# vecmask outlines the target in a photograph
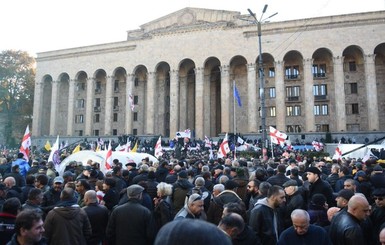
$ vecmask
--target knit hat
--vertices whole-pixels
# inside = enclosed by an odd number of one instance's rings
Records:
[[[306,169],[306,172],[309,172],[314,174],[321,175],[321,171],[316,167],[310,167]]]
[[[311,203],[314,205],[319,206],[324,206],[326,201],[326,199],[324,195],[322,194],[314,194],[311,199]]]

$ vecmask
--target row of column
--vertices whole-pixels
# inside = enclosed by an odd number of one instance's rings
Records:
[[[368,130],[378,130],[379,126],[375,66],[375,55],[368,55],[364,56],[365,64],[365,72],[366,94],[368,113]],[[336,131],[346,131],[345,96],[340,92],[344,90],[344,78],[343,65],[344,57],[333,57],[336,116]],[[257,92],[256,63],[247,64],[247,82],[248,128],[249,132],[257,132],[258,110],[257,110],[259,102]],[[205,68],[195,68],[195,127],[196,137],[203,139],[205,133],[204,110],[205,82]],[[171,138],[174,133],[181,130],[179,70],[170,70],[170,133]],[[285,129],[286,108],[285,104],[284,61],[275,61],[276,114],[276,125],[278,129]],[[221,76],[221,132],[227,132],[231,131],[230,114],[231,86],[230,82],[229,65],[220,66]],[[145,134],[155,134],[155,117],[156,73],[148,72],[146,105],[145,112]],[[104,135],[112,135],[112,115],[114,76],[108,76],[110,82],[106,82],[104,129]],[[92,122],[95,78],[87,79],[85,127],[85,135],[92,135]],[[55,81],[52,84],[52,99],[50,115],[50,135],[57,135],[57,118],[59,91],[59,82]],[[74,129],[75,81],[71,80],[69,84],[68,107],[67,135],[73,135]],[[305,120],[305,132],[315,131],[315,120],[313,112],[314,102],[314,96],[304,96]],[[303,59],[304,70],[304,95],[313,95],[313,76],[311,70],[313,59]],[[37,131],[41,125],[42,105],[41,97],[44,83],[36,83],[35,94],[39,106],[35,106],[34,110],[39,117],[35,118],[33,130],[34,135],[41,135]],[[133,118],[128,99],[126,99],[125,111],[125,132],[132,133],[133,128]],[[135,74],[127,74],[126,97],[133,92]]]

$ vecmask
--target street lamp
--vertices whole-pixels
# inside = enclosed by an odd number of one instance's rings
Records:
[[[260,106],[261,122],[262,144],[262,149],[263,159],[267,159],[267,149],[268,145],[267,141],[266,120],[265,96],[264,88],[265,86],[263,66],[261,35],[262,37],[261,30],[261,23],[262,23],[266,20],[278,14],[278,12],[275,13],[264,19],[263,20],[263,16],[267,9],[268,5],[266,4],[263,9],[262,12],[260,19],[258,20],[255,13],[254,13],[249,9],[247,9],[250,14],[254,19],[254,23],[257,24],[258,35],[259,49],[259,58],[258,67],[260,82],[259,95],[260,93]]]

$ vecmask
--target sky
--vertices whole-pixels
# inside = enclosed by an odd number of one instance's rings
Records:
[[[105,43],[124,41],[126,37],[126,31],[139,29],[141,25],[184,8],[190,7],[236,11],[247,15],[249,7],[259,18],[265,4],[269,4],[264,16],[266,17],[278,12],[270,21],[272,22],[305,18],[363,12],[385,10],[385,0],[299,0],[266,0],[262,1],[240,0],[167,0],[163,1],[157,0],[64,0],[0,0],[1,13],[0,30],[0,51],[11,49],[26,51],[36,58],[37,53],[56,50],[86,46]]]

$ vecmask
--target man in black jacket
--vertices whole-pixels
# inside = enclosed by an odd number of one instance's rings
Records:
[[[321,171],[316,167],[308,167],[306,171],[308,180],[311,184],[309,188],[309,192],[307,198],[307,202],[309,205],[311,198],[312,198],[314,194],[323,194],[326,198],[327,203],[329,207],[335,206],[335,199],[333,195],[333,191],[329,183],[325,181],[320,178],[321,174]]]
[[[254,231],[257,233],[258,243],[266,245],[276,245],[278,241],[279,236],[283,229],[283,222],[278,212],[279,207],[284,204],[285,200],[285,193],[282,187],[276,185],[271,187],[268,192],[267,197],[259,200],[251,212],[250,217],[249,224]]]
[[[370,214],[370,209],[369,204],[367,200],[364,196],[360,194],[356,194],[349,200],[348,207],[348,211],[342,213],[338,215],[333,218],[329,230],[329,234],[333,244],[336,245],[343,245],[347,244],[352,245],[363,245],[367,244],[363,230],[361,226],[361,222],[365,220]]]
[[[127,188],[128,202],[115,208],[112,212],[106,230],[107,240],[108,244],[123,245],[129,243],[129,244],[144,245],[153,245],[155,234],[155,225],[152,216],[151,211],[147,208],[140,204],[140,202],[144,188],[136,183]]]
[[[91,238],[87,242],[88,245],[94,245],[103,244],[105,237],[105,232],[108,222],[109,212],[106,207],[99,204],[97,198],[95,190],[90,190],[85,193],[84,198],[84,202],[86,206],[82,208],[86,213],[89,219],[91,226],[92,232]]]

